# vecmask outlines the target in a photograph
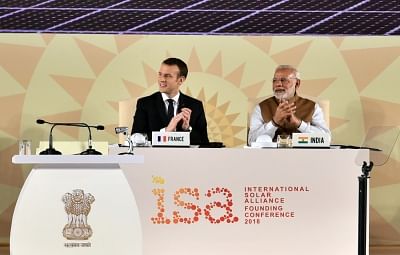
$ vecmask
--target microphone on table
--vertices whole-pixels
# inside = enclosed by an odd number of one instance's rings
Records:
[[[104,126],[100,125],[94,126],[87,125],[86,123],[79,123],[87,127],[89,131],[88,147],[89,148],[79,154],[84,155],[102,155],[102,153],[92,148],[92,138],[91,127],[94,128],[96,128],[98,130],[104,130]]]
[[[104,126],[100,125],[94,126],[89,125],[85,123],[69,123],[59,122],[61,123],[53,122],[49,122],[41,119],[37,119],[36,122],[38,124],[48,124],[52,125],[49,136],[49,147],[45,150],[39,153],[41,155],[61,155],[62,153],[56,150],[53,146],[53,137],[52,132],[55,126],[68,126],[83,127],[87,127],[89,132],[88,147],[89,148],[79,154],[84,155],[101,155],[101,152],[99,152],[92,148],[92,139],[91,128],[95,128],[98,130],[104,130]]]
[[[53,137],[52,133],[55,126],[57,126],[57,124],[47,122],[41,119],[39,119],[35,121],[37,122],[35,123],[40,124],[53,124],[53,125],[50,130],[49,139],[49,147],[45,150],[40,152],[39,154],[42,155],[61,155],[62,153],[54,148],[53,147]]]

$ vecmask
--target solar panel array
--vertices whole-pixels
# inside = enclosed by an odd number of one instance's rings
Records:
[[[7,1],[3,0],[0,4],[0,32],[33,32],[56,33],[101,33],[124,34],[190,34],[235,35],[313,34],[341,35],[400,35],[400,0],[279,0],[172,0],[168,1],[148,0],[131,1],[127,0],[13,0]]]

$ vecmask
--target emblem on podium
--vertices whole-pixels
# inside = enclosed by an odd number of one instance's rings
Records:
[[[86,192],[86,195],[82,189],[75,189],[71,193],[67,193],[63,195],[62,200],[65,205],[65,211],[68,216],[68,220],[67,224],[63,227],[63,235],[66,239],[71,240],[88,240],[92,235],[92,230],[90,226],[87,221],[91,208],[91,204],[95,201],[95,197],[91,194]]]

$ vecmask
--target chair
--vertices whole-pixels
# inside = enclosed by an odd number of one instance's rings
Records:
[[[324,115],[324,119],[326,124],[329,129],[330,125],[330,101],[328,100],[318,100],[317,102],[321,108]]]
[[[121,127],[128,127],[128,132],[130,132],[132,128],[133,118],[134,112],[136,105],[136,99],[129,99],[127,100],[119,101],[118,104],[118,126]],[[123,134],[119,134],[119,143],[123,144],[125,140],[125,136]]]
[[[319,99],[315,97],[307,96],[304,97],[307,98],[315,102],[320,106],[322,111],[324,115],[324,119],[327,127],[329,128],[330,126],[330,101],[326,99]]]

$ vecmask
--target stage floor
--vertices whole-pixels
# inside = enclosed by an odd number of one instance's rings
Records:
[[[373,246],[375,247],[370,247],[370,255],[396,255],[400,254],[400,246]],[[0,255],[10,255],[9,251],[9,247],[0,247]]]

